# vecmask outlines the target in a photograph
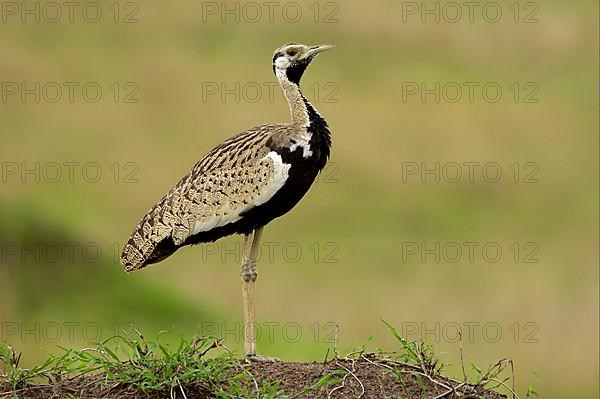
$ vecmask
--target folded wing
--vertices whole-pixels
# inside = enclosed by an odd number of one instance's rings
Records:
[[[290,165],[284,163],[277,152],[271,151],[265,144],[269,136],[255,131],[247,131],[227,141],[212,151],[205,157],[143,217],[126,244],[120,260],[128,272],[162,260],[170,255],[191,237],[240,221],[248,211],[269,201],[284,185],[288,177]]]

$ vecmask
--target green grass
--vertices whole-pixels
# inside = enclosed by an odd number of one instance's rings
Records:
[[[168,392],[173,396],[173,391],[184,393],[191,388],[218,398],[245,398],[254,397],[262,399],[289,398],[279,389],[279,381],[262,380],[259,384],[250,373],[242,367],[239,359],[223,345],[220,340],[212,337],[194,337],[189,340],[181,337],[177,347],[163,344],[160,339],[154,340],[147,340],[140,334],[137,339],[131,339],[121,336],[115,336],[93,347],[79,350],[62,348],[63,352],[59,355],[51,355],[41,364],[26,369],[19,366],[21,355],[16,353],[12,347],[6,344],[0,345],[0,387],[9,386],[13,397],[18,398],[20,393],[39,386],[43,382],[52,385],[64,380],[80,377],[100,375],[96,383],[107,385],[125,385],[130,389],[141,393]],[[326,375],[304,389],[300,394],[340,382],[339,375],[346,373],[341,370]]]
[[[101,373],[102,378],[98,383],[118,385],[122,384],[143,393],[156,392],[184,392],[182,387],[194,388],[219,398],[250,397],[249,389],[252,376],[241,368],[239,361],[231,352],[225,351],[217,339],[208,337],[195,337],[190,340],[181,338],[178,346],[173,349],[157,341],[149,341],[140,335],[138,339],[132,340],[117,336],[100,343],[96,347],[78,350],[64,348],[62,355],[52,355],[42,364],[29,368],[18,367],[20,358],[9,345],[0,345],[0,357],[1,365],[0,382],[9,385],[15,398],[21,393],[45,378],[50,385],[69,378],[94,375]],[[271,383],[267,382],[257,386],[259,398],[280,398],[281,394],[277,387],[277,382]],[[209,357],[205,356],[210,350],[220,348],[222,353]]]

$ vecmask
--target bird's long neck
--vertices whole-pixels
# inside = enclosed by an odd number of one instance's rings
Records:
[[[323,121],[323,119],[312,105],[301,92],[299,85],[289,80],[286,75],[285,71],[278,70],[276,74],[289,106],[292,123],[307,128],[313,123]]]
[[[305,129],[308,133],[306,138],[308,142],[310,150],[307,154],[312,153],[316,156],[316,171],[322,170],[325,165],[330,154],[331,140],[331,136],[327,122],[317,111],[301,92],[299,85],[289,80],[285,72],[278,70],[276,74],[290,108],[292,123]]]

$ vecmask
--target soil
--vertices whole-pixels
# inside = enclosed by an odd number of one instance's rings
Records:
[[[323,363],[306,363],[254,361],[250,362],[241,361],[260,387],[263,381],[281,381],[278,390],[284,391],[288,398],[366,398],[393,398],[464,399],[469,398],[506,399],[506,396],[487,390],[482,387],[465,384],[439,376],[432,378],[416,373],[417,369],[408,366],[388,365],[365,357],[357,360],[336,359]],[[75,397],[83,399],[99,398],[116,399],[143,399],[184,398],[181,389],[185,392],[185,398],[207,398],[214,397],[208,388],[199,383],[193,386],[176,387],[172,391],[143,393],[127,386],[111,383],[99,384],[103,379],[101,375],[96,375],[65,380],[52,385],[34,385],[17,392],[15,397],[8,387],[0,387],[0,393],[4,393],[6,398],[58,399]],[[323,377],[336,370],[344,370],[346,373],[336,375],[340,380],[335,383],[323,384],[318,388],[307,389],[316,384]],[[250,381],[251,386],[255,381]]]

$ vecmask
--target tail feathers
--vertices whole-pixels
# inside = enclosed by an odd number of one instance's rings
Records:
[[[157,218],[155,212],[150,211],[142,220],[130,237],[121,255],[121,263],[123,264],[125,271],[130,272],[144,267],[149,264],[156,263],[166,258],[176,251],[179,246],[172,240],[172,228],[161,222],[161,218]]]
[[[140,269],[148,265],[162,261],[174,253],[179,247],[179,246],[174,243],[171,237],[167,237],[157,244],[155,244],[147,240],[139,247],[135,244],[133,236],[128,242],[121,256],[121,263],[123,264],[125,271],[130,272]]]

